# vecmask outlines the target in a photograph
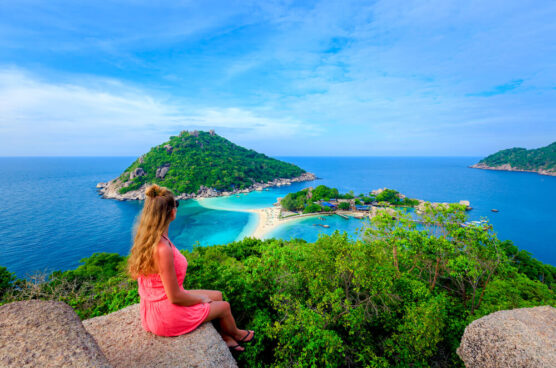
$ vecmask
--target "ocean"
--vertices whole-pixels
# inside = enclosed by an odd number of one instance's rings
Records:
[[[539,260],[556,265],[556,177],[543,176],[532,173],[507,172],[472,169],[467,167],[478,161],[480,157],[277,157],[317,174],[319,180],[231,197],[181,202],[176,220],[170,226],[169,236],[179,248],[190,249],[195,245],[223,244],[242,238],[254,229],[257,220],[253,214],[236,210],[269,207],[280,197],[308,186],[325,185],[338,188],[342,192],[352,190],[357,194],[384,187],[395,189],[410,197],[440,202],[470,201],[473,210],[468,213],[472,221],[487,216],[499,238],[512,240],[517,246],[530,252]],[[116,252],[126,256],[132,244],[132,227],[142,207],[142,202],[125,202],[103,199],[97,193],[96,184],[116,177],[134,161],[136,157],[1,157],[0,162],[1,182],[0,223],[0,266],[4,266],[19,277],[27,277],[37,271],[67,270],[79,266],[79,260],[96,252]],[[286,239],[297,237],[313,242],[321,233],[330,233],[336,230],[346,231],[354,236],[364,222],[354,219],[345,220],[335,216],[320,220],[311,218],[286,224],[268,235]],[[329,224],[330,228],[313,225],[319,222]],[[498,208],[498,213],[490,212]]]

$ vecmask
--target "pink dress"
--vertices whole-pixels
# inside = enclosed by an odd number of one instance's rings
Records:
[[[153,274],[146,276],[139,276],[138,281],[140,300],[140,308],[142,327],[146,330],[161,336],[176,336],[188,333],[192,331],[202,323],[210,311],[210,307],[208,303],[202,303],[190,306],[182,306],[171,303],[166,295],[161,278],[159,274]],[[181,289],[185,291],[182,286],[185,277],[187,266],[187,260],[167,238],[163,236],[171,243],[174,255],[174,263],[177,279]]]

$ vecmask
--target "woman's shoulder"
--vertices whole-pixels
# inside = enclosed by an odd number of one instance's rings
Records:
[[[173,255],[173,247],[171,243],[170,243],[162,237],[157,245],[156,250],[156,254],[164,256]]]

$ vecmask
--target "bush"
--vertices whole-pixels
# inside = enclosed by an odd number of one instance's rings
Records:
[[[350,208],[350,206],[349,202],[342,202],[338,204],[338,208],[341,210],[349,210]]]

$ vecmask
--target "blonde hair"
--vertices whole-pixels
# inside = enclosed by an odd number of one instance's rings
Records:
[[[144,276],[158,272],[154,259],[154,254],[162,235],[172,220],[172,210],[176,207],[176,203],[173,193],[168,189],[154,184],[147,188],[145,193],[146,197],[133,243],[128,260],[128,270],[129,274],[134,280],[140,276]]]

